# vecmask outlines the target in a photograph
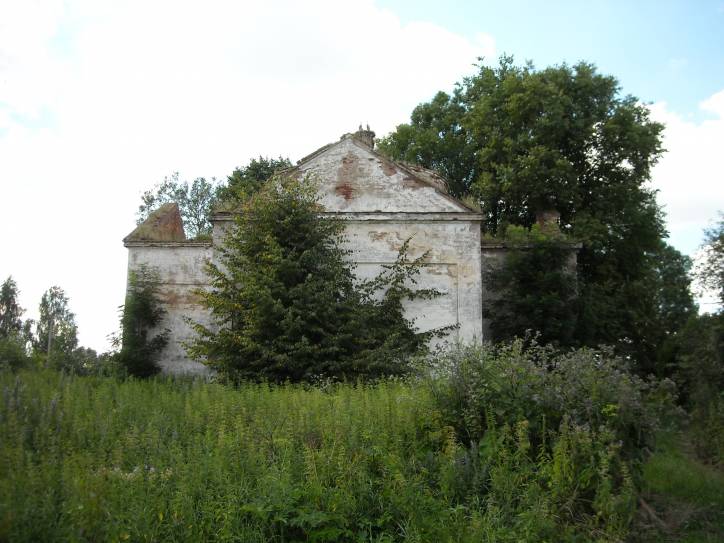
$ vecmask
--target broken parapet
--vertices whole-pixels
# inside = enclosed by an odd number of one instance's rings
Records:
[[[182,242],[187,240],[183,228],[183,223],[178,205],[175,203],[167,203],[151,213],[148,218],[135,228],[129,235],[124,238],[124,243],[142,241],[169,242]]]

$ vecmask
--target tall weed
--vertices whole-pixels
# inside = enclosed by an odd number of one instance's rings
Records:
[[[500,407],[514,414],[508,422],[487,403],[461,412],[469,426],[464,441],[447,403],[440,404],[440,391],[420,382],[390,380],[372,384],[329,384],[321,386],[247,384],[234,388],[212,383],[162,379],[138,380],[21,370],[0,372],[0,541],[553,541],[619,541],[626,535],[635,496],[630,466],[615,430],[588,425],[567,413],[554,427],[523,416],[501,400]]]

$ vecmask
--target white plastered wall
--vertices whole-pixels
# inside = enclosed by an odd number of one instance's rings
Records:
[[[204,272],[206,260],[212,256],[211,244],[205,243],[182,242],[128,242],[127,246],[129,251],[128,271],[145,265],[156,270],[159,274],[161,302],[166,313],[158,330],[169,329],[169,341],[161,356],[160,363],[165,374],[203,374],[208,372],[204,365],[189,359],[183,344],[196,336],[189,321],[200,323],[209,326],[210,316],[207,310],[200,306],[195,290],[206,287],[208,282]]]

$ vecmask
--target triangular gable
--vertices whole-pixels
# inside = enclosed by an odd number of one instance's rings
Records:
[[[304,176],[308,175],[317,180],[322,204],[327,212],[366,213],[378,212],[429,213],[475,213],[463,203],[447,194],[444,180],[434,172],[415,166],[394,162],[375,151],[352,135],[346,135],[339,141],[325,146],[304,158],[289,172]]]

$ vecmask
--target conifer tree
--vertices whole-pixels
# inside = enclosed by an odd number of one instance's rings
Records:
[[[309,380],[319,376],[344,379],[406,373],[406,358],[423,348],[432,332],[418,334],[412,322],[404,318],[401,301],[408,298],[434,296],[435,292],[411,288],[422,260],[408,261],[404,247],[396,263],[387,267],[379,277],[371,281],[356,282],[347,259],[349,252],[342,247],[344,225],[341,220],[322,216],[315,185],[310,179],[298,180],[287,177],[274,177],[243,202],[220,253],[218,263],[209,263],[207,272],[211,280],[211,289],[199,293],[215,322],[214,328],[195,323],[198,338],[189,345],[189,353],[232,380],[259,379],[279,382]]]
[[[44,353],[49,356],[53,355],[62,356],[70,355],[78,345],[77,334],[77,326],[75,320],[75,314],[69,309],[69,300],[63,289],[54,285],[43,294],[39,308],[39,319],[36,326],[36,334],[34,344],[35,353]]]

